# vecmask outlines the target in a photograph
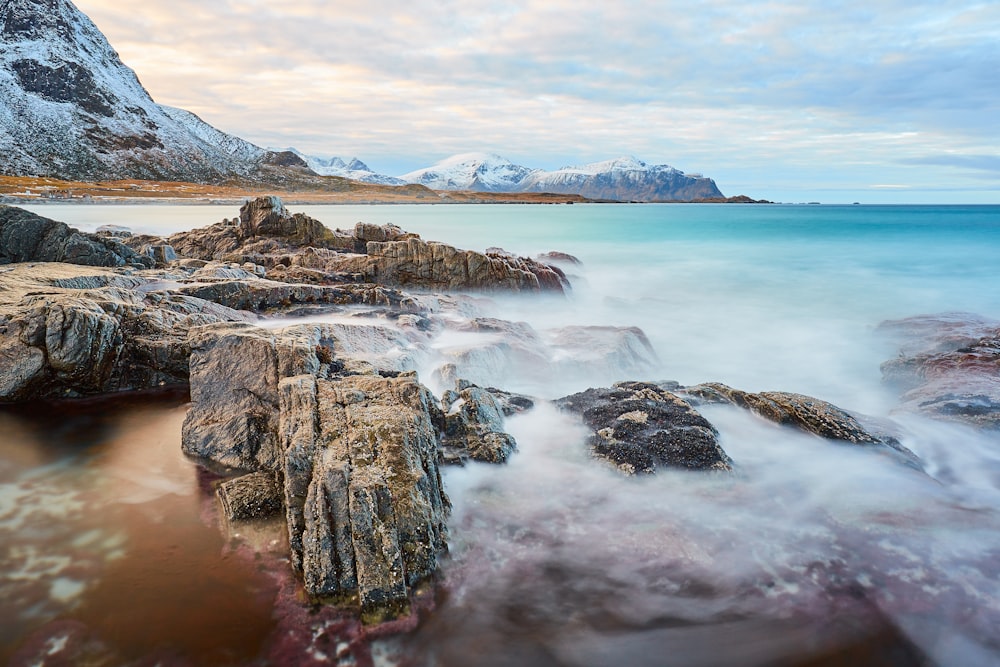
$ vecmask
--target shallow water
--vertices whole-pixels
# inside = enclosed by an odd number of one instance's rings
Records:
[[[451,665],[600,665],[899,664],[986,665],[1000,663],[1000,441],[999,436],[897,414],[906,445],[926,462],[927,476],[870,451],[858,451],[787,431],[727,407],[704,408],[738,469],[733,478],[666,473],[647,479],[625,479],[587,458],[580,426],[545,403],[508,423],[521,449],[506,468],[477,465],[447,470],[445,482],[455,508],[438,605],[414,634],[353,646],[349,660]],[[525,255],[557,249],[580,257],[569,298],[493,299],[483,305],[489,315],[528,322],[538,330],[571,324],[641,326],[661,360],[649,378],[618,377],[612,368],[582,365],[569,372],[502,378],[504,388],[550,398],[623,379],[721,381],[741,389],[797,391],[877,416],[889,416],[895,399],[880,383],[878,364],[896,353],[890,342],[873,337],[872,328],[884,319],[959,309],[1000,318],[1000,207],[603,206],[295,206],[334,227],[391,222],[430,238],[474,249],[497,245]],[[113,400],[54,421],[13,408],[1,413],[4,452],[0,459],[1,600],[1,644],[22,649],[53,623],[84,619],[117,657],[168,654],[203,664],[276,660],[273,647],[282,622],[268,611],[284,585],[221,537],[204,474],[179,454],[180,401],[121,405]],[[108,222],[162,234],[234,216],[232,207],[45,207],[36,211],[89,229]]]

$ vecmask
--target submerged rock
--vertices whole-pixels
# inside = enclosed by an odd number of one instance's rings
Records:
[[[688,403],[674,394],[654,384],[638,382],[621,382],[610,388],[592,389],[560,399],[555,403],[559,408],[582,415],[585,425],[594,431],[589,441],[593,455],[609,461],[628,474],[652,473],[660,467],[700,470],[731,471],[732,461],[719,444],[716,429]]]
[[[84,233],[70,227],[64,223],[49,219],[16,207],[0,205],[0,265],[23,262],[62,262],[79,265],[112,267],[129,265],[144,268],[153,267],[154,259],[140,255],[114,237]]]
[[[872,418],[850,413],[828,402],[801,394],[786,392],[770,392],[750,393],[741,391],[720,383],[705,383],[683,389],[684,394],[704,403],[726,403],[742,407],[767,420],[794,428],[830,440],[891,450],[909,465],[922,470],[918,457],[900,443],[897,437],[888,431],[888,425],[878,423]]]
[[[901,348],[899,357],[882,363],[883,382],[901,392],[900,409],[923,414],[933,418],[963,423],[979,428],[994,430],[1000,429],[1000,322],[965,313],[948,313],[941,315],[927,315],[882,323],[877,330],[899,341]]]

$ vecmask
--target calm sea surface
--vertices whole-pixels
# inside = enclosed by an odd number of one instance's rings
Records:
[[[509,466],[449,469],[445,483],[455,507],[439,605],[413,634],[375,640],[346,634],[339,652],[308,656],[318,664],[401,663],[451,665],[677,665],[918,664],[919,659],[955,666],[1000,664],[1000,436],[894,414],[907,434],[904,443],[923,458],[933,479],[875,457],[778,429],[731,408],[705,408],[741,473],[733,480],[664,473],[650,479],[624,479],[587,459],[580,427],[545,403],[508,423],[521,448]],[[943,311],[966,311],[1000,319],[1000,207],[644,205],[292,206],[334,227],[390,222],[428,238],[475,250],[498,246],[525,256],[558,249],[582,260],[569,298],[499,298],[483,306],[494,316],[529,322],[538,329],[568,324],[641,326],[662,362],[653,378],[625,378],[605,369],[565,377],[504,378],[506,388],[548,398],[623,379],[721,381],[744,390],[800,391],[875,416],[888,416],[896,400],[880,384],[879,364],[896,351],[871,331],[882,320]],[[30,664],[48,650],[77,646],[97,664],[263,664],[282,662],[290,604],[280,562],[281,530],[248,535],[218,529],[209,476],[179,454],[184,396],[0,409],[0,659]],[[237,206],[69,206],[49,205],[31,209],[88,231],[106,223],[163,235],[234,217]]]

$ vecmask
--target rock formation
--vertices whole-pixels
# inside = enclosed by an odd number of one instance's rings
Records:
[[[104,237],[80,232],[63,223],[46,218],[16,207],[0,206],[0,265],[23,262],[60,262],[90,266],[134,266],[140,268],[153,267],[154,261],[150,258],[142,256],[112,237]]]
[[[294,282],[362,282],[431,290],[515,291],[563,291],[570,286],[561,269],[530,259],[513,257],[506,253],[483,253],[458,249],[442,243],[428,242],[395,226],[358,223],[352,231],[330,230],[314,219],[302,214],[290,214],[277,197],[262,197],[242,206],[239,219],[221,222],[206,228],[172,235],[166,241],[180,256],[239,263],[249,262],[267,267],[269,277]],[[152,239],[140,237],[132,240],[131,244],[149,244]]]
[[[466,381],[458,380],[455,389],[445,392],[442,407],[445,413],[445,431],[443,443],[446,453],[450,449],[451,459],[462,461],[466,458],[489,463],[505,463],[516,449],[516,440],[504,430],[504,404],[488,390],[476,386]]]
[[[230,466],[279,474],[282,483],[293,565],[302,572],[306,592],[318,598],[358,599],[363,616],[372,621],[407,613],[409,590],[435,573],[438,554],[446,548],[445,520],[449,506],[438,471],[438,434],[444,418],[432,394],[418,383],[413,372],[385,378],[369,367],[366,374],[351,374],[337,358],[340,346],[334,329],[321,325],[302,325],[272,332],[242,324],[199,328],[192,343],[191,392],[193,405],[183,426],[182,441],[186,453]]]
[[[919,459],[899,442],[896,436],[889,432],[888,425],[878,424],[872,418],[850,413],[828,402],[801,394],[785,392],[771,392],[747,393],[720,383],[705,383],[684,389],[683,393],[701,403],[726,403],[742,407],[767,420],[794,428],[827,439],[841,442],[873,447],[892,454],[911,466],[922,469]]]
[[[197,298],[168,292],[135,290],[145,279],[121,274],[109,269],[76,267],[61,263],[17,264],[0,272],[0,364],[7,371],[0,375],[0,402],[42,398],[90,395],[107,392],[151,388],[187,383],[189,349],[186,336],[192,327],[213,322],[251,320],[254,316]]]
[[[592,389],[560,399],[555,404],[561,409],[581,415],[585,424],[594,432],[589,441],[593,455],[607,460],[627,474],[652,473],[660,467],[700,470],[728,471],[732,469],[731,460],[719,444],[716,429],[684,400],[655,384],[638,382],[621,382],[610,388]]]
[[[949,313],[940,315],[928,315],[881,323],[879,331],[897,341],[901,347],[899,356],[882,364],[883,381],[901,393],[901,409],[921,413],[933,418],[958,422],[984,429],[1000,429],[1000,323],[966,313]]]

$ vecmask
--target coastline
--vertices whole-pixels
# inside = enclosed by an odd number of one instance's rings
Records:
[[[537,205],[576,204],[681,203],[771,204],[775,202],[753,199],[744,195],[693,201],[660,201],[650,202],[592,199],[574,194],[544,193],[511,193],[464,191],[435,191],[419,185],[387,186],[329,177],[324,182],[303,187],[260,184],[228,184],[216,185],[181,182],[130,180],[85,182],[60,180],[56,178],[0,175],[0,204],[18,205],[29,204],[170,204],[179,205],[239,205],[250,199],[274,194],[290,205],[326,204],[371,205],[411,204],[532,204]]]

